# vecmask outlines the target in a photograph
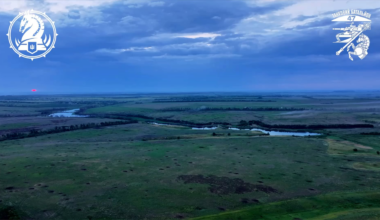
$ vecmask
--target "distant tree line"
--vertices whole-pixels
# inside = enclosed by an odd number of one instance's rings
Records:
[[[118,113],[114,113],[116,114],[103,114],[89,115],[92,117],[113,118],[111,119],[120,119],[124,120],[125,119],[140,118],[150,120],[157,122],[164,122],[168,123],[177,124],[185,126],[196,127],[203,127],[210,126],[218,124],[219,125],[231,125],[230,123],[224,122],[217,122],[197,123],[189,121],[172,119],[162,118],[157,118],[144,115],[136,114]]]
[[[156,103],[167,103],[184,102],[276,102],[272,100],[263,100],[257,99],[253,100],[241,99],[197,99],[179,100],[175,100],[161,99],[157,99],[151,102]]]
[[[35,137],[44,135],[49,134],[61,133],[63,132],[79,130],[93,128],[98,128],[108,126],[119,125],[136,123],[139,121],[133,120],[130,120],[126,121],[113,121],[109,122],[93,123],[82,124],[78,125],[64,126],[58,126],[52,129],[43,130],[33,129],[29,131],[29,133],[16,132],[5,134],[0,137],[0,141],[1,141],[26,138],[31,137]]]
[[[243,108],[232,107],[222,108],[209,108],[208,107],[204,108],[195,109],[189,108],[169,108],[159,110],[161,111],[190,111],[194,110],[203,111],[299,111],[308,110],[310,109],[302,108],[293,108],[273,107],[269,107],[251,108],[247,107]]]
[[[363,135],[380,135],[380,132],[366,132],[368,133],[364,132],[360,134]]]
[[[300,96],[307,99],[316,99],[314,97],[310,96]]]
[[[132,118],[136,118],[151,119],[156,119],[153,117],[151,117],[139,114],[135,114],[121,113],[113,113],[111,114],[86,114],[90,117],[106,118],[115,119],[125,120],[126,119],[128,120]]]
[[[194,127],[203,127],[215,125],[230,125],[230,123],[224,122],[212,122],[202,123],[198,123],[182,120],[170,119],[160,118],[156,118],[156,120],[172,123],[184,125]]]
[[[41,110],[39,111],[41,114],[42,115],[49,115],[54,113],[58,111],[63,111],[67,110],[67,106],[66,108],[54,108]]]
[[[370,124],[336,124],[316,125],[297,125],[287,124],[289,125],[283,124],[279,125],[275,124],[273,125],[265,123],[261,121],[256,120],[252,120],[248,122],[249,126],[254,124],[262,127],[269,128],[291,129],[340,129],[359,128],[374,128],[374,125]]]
[[[245,100],[257,98],[255,99],[260,99],[264,98],[262,96],[258,96],[250,95],[241,96],[235,95],[237,96],[186,96],[178,97],[160,98],[155,99],[158,100],[232,100],[243,99]]]
[[[0,118],[15,117],[30,117],[41,116],[38,114],[20,114],[16,115],[4,114],[0,114]]]
[[[360,128],[374,128],[373,124],[336,124],[316,125],[280,124],[282,125],[274,124],[268,124],[258,120],[251,120],[249,121],[241,120],[238,125],[240,127],[245,127],[249,126],[256,125],[267,128],[280,129],[311,129],[315,130],[322,129],[339,129]],[[132,120],[135,118],[139,118],[146,119],[147,121],[151,120],[154,122],[161,122],[175,124],[184,126],[195,127],[208,127],[217,125],[228,126],[232,123],[222,122],[216,122],[198,123],[189,121],[173,119],[161,118],[157,118],[139,114],[117,113],[111,114],[94,114],[89,117],[97,117],[117,119],[126,120]]]

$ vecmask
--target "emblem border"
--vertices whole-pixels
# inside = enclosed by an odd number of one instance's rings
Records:
[[[52,44],[47,51],[44,52],[44,53],[37,56],[32,56],[26,55],[17,50],[12,41],[11,37],[11,33],[13,26],[18,19],[25,14],[25,12],[23,13],[20,12],[11,22],[10,20],[10,25],[9,27],[7,37],[8,35],[8,40],[10,44],[10,48],[11,48],[20,56],[18,57],[22,57],[33,60],[36,59],[43,57],[47,57],[46,56],[55,46],[56,38],[58,35],[56,31],[55,22],[50,19],[46,14],[38,11],[34,11],[33,9],[29,11],[29,12],[40,15],[47,19],[50,23],[53,29],[54,35]]]

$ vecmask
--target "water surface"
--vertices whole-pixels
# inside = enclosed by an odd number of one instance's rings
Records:
[[[51,114],[48,116],[53,117],[89,117],[86,115],[75,115],[74,113],[80,110],[81,109],[71,109],[73,110],[68,110],[56,113]]]

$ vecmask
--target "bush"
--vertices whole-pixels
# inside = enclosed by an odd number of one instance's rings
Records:
[[[242,119],[239,123],[239,126],[248,126],[249,124],[247,121],[243,120]]]

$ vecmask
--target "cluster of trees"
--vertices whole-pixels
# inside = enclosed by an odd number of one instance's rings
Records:
[[[305,108],[293,108],[273,107],[269,107],[251,108],[247,107],[243,108],[232,107],[222,108],[211,108],[208,107],[204,108],[200,108],[196,110],[203,111],[298,111],[309,110]],[[167,108],[165,109],[160,110],[163,111],[189,111],[194,110],[196,109],[186,108]]]
[[[1,141],[26,138],[39,136],[49,134],[59,133],[69,131],[70,131],[93,128],[98,128],[108,126],[119,125],[135,123],[139,122],[135,120],[134,120],[131,120],[127,121],[113,121],[109,122],[93,123],[82,124],[78,125],[64,126],[58,126],[52,129],[42,130],[33,129],[28,132],[30,133],[25,133],[17,132],[5,134],[1,136],[0,141]]]
[[[261,121],[256,120],[252,120],[247,123],[250,125],[256,124],[262,127],[269,128],[289,129],[340,129],[359,128],[372,128],[375,126],[371,124],[337,124],[317,125],[295,125],[289,124],[279,125],[275,124],[273,125],[265,123]]]
[[[243,127],[251,125],[250,124],[250,123],[244,120],[241,120],[238,125],[239,126]]]

